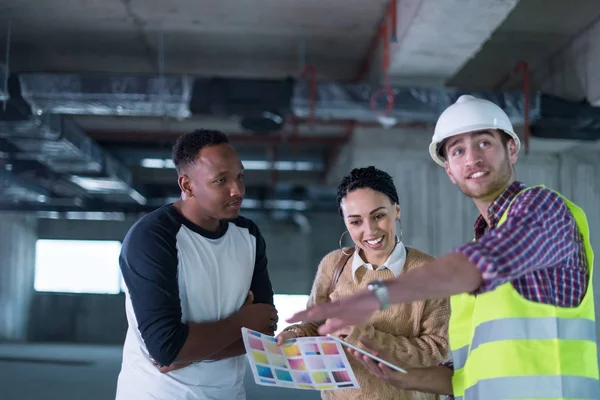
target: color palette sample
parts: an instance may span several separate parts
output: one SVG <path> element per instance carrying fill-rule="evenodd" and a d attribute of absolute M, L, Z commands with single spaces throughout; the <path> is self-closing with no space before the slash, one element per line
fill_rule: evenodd
<path fill-rule="evenodd" d="M 352 370 L 342 346 L 328 337 L 308 337 L 289 340 L 281 347 L 277 345 L 274 337 L 243 328 L 242 332 L 248 360 L 257 384 L 267 386 L 272 386 L 311 390 L 324 390 L 355 389 L 360 387 Z"/>

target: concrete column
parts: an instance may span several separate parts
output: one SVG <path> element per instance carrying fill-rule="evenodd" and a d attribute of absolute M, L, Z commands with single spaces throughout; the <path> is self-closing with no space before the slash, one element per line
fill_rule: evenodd
<path fill-rule="evenodd" d="M 27 329 L 31 303 L 34 293 L 35 252 L 37 235 L 36 228 L 36 218 L 29 216 L 6 214 L 0 214 L 0 341 L 23 341 L 27 339 Z"/>

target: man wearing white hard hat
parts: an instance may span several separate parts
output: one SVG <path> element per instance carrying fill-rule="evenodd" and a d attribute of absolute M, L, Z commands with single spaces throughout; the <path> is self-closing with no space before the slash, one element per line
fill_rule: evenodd
<path fill-rule="evenodd" d="M 451 296 L 451 315 L 449 333 L 452 361 L 443 366 L 409 370 L 407 374 L 394 371 L 356 352 L 352 352 L 376 375 L 399 388 L 450 395 L 457 399 L 599 399 L 600 392 L 592 279 L 593 253 L 590 243 L 587 219 L 583 210 L 558 193 L 543 186 L 528 187 L 516 180 L 514 168 L 520 148 L 520 142 L 506 113 L 494 103 L 465 94 L 442 113 L 437 122 L 429 150 L 434 162 L 444 167 L 449 178 L 462 192 L 473 200 L 481 214 L 475 223 L 475 238 L 470 242 L 416 270 L 401 275 L 387 285 L 372 285 L 375 289 L 297 313 L 288 321 L 309 320 L 328 320 L 319 330 L 322 335 L 346 326 L 363 323 L 375 311 L 391 304 Z M 364 340 L 364 348 L 385 358 L 385 349 L 378 349 Z"/>

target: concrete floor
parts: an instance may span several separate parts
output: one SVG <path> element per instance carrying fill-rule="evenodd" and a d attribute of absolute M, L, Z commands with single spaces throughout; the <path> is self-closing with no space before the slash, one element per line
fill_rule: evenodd
<path fill-rule="evenodd" d="M 0 398 L 8 400 L 109 400 L 114 399 L 117 378 L 121 361 L 121 348 L 116 346 L 59 345 L 55 344 L 0 344 Z M 313 400 L 320 399 L 319 392 L 263 387 L 255 384 L 249 369 L 246 378 L 247 400 L 272 400 L 285 398 L 287 400 Z M 36 362 L 23 360 L 37 358 Z"/>

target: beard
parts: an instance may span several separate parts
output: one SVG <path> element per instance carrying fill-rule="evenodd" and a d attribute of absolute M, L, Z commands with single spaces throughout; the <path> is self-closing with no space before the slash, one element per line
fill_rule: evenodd
<path fill-rule="evenodd" d="M 490 169 L 486 182 L 474 185 L 469 183 L 468 178 L 457 184 L 464 195 L 475 200 L 493 200 L 507 187 L 512 177 L 512 168 L 508 156 L 508 152 L 505 153 L 505 158 L 497 170 Z"/>

